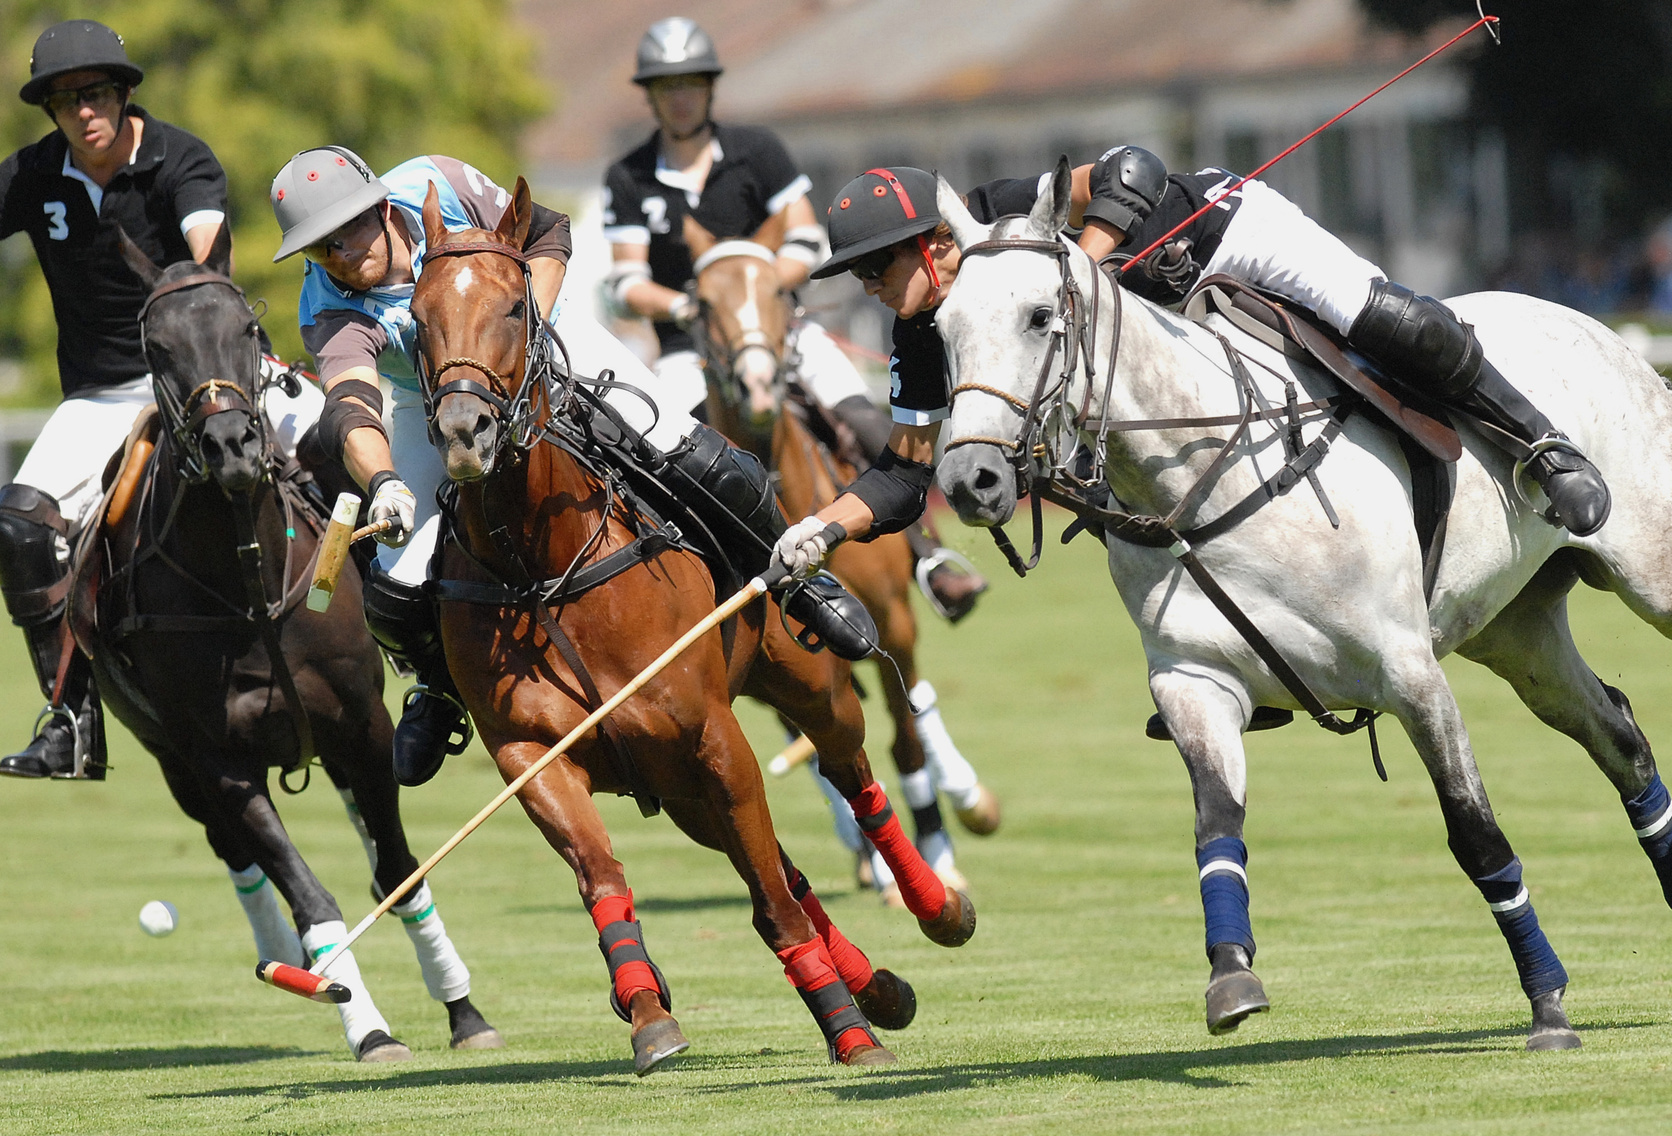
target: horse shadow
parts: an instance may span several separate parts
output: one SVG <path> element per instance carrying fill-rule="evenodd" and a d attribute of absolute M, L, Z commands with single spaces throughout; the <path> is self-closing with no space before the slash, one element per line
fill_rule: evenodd
<path fill-rule="evenodd" d="M 119 1072 L 159 1069 L 238 1065 L 319 1055 L 320 1051 L 312 1051 L 290 1046 L 254 1046 L 236 1047 L 216 1046 L 180 1047 L 72 1051 L 54 1050 L 0 1057 L 0 1070 L 57 1073 L 98 1072 Z"/>

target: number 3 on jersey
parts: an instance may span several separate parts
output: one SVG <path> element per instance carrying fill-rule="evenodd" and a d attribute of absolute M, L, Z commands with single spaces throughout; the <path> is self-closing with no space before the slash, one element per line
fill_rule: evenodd
<path fill-rule="evenodd" d="M 52 201 L 43 203 L 43 210 L 49 219 L 49 227 L 46 235 L 51 239 L 61 241 L 66 239 L 69 234 L 69 229 L 67 223 L 67 206 L 62 201 Z"/>

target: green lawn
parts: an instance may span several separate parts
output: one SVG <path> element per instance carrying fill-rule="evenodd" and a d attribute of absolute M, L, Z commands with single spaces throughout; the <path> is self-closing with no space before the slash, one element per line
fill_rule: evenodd
<path fill-rule="evenodd" d="M 1056 547 L 1026 582 L 1010 576 L 982 534 L 949 531 L 994 577 L 994 589 L 964 626 L 927 625 L 923 662 L 954 733 L 1007 808 L 999 834 L 958 844 L 981 915 L 977 937 L 958 952 L 930 945 L 909 917 L 853 890 L 846 856 L 829 834 L 821 800 L 802 773 L 770 786 L 779 831 L 838 922 L 876 961 L 910 978 L 921 1000 L 917 1023 L 889 1039 L 901 1064 L 870 1074 L 829 1067 L 817 1031 L 751 927 L 742 886 L 719 856 L 693 848 L 663 819 L 643 822 L 630 802 L 600 800 L 692 1049 L 666 1073 L 634 1079 L 625 1028 L 606 1008 L 605 970 L 568 874 L 515 808 L 495 817 L 431 875 L 438 903 L 475 976 L 474 998 L 509 1041 L 503 1052 L 455 1054 L 397 925 L 377 926 L 356 950 L 381 1009 L 418 1056 L 408 1065 L 361 1067 L 350 1061 L 333 1011 L 257 984 L 251 938 L 222 867 L 168 796 L 153 762 L 118 728 L 106 784 L 0 782 L 0 1132 L 678 1132 L 1501 1132 L 1664 1131 L 1672 1113 L 1672 921 L 1614 794 L 1576 746 L 1538 726 L 1495 678 L 1461 660 L 1451 666 L 1489 791 L 1524 864 L 1542 921 L 1573 977 L 1567 1005 L 1586 1046 L 1576 1053 L 1526 1054 L 1527 1006 L 1490 913 L 1451 860 L 1427 778 L 1396 727 L 1381 734 L 1391 784 L 1376 780 L 1363 737 L 1340 739 L 1304 724 L 1251 738 L 1250 866 L 1259 968 L 1274 1007 L 1226 1039 L 1210 1039 L 1202 1023 L 1203 955 L 1187 778 L 1173 748 L 1141 736 L 1150 706 L 1135 638 L 1090 541 Z M 1597 672 L 1629 693 L 1651 738 L 1672 734 L 1672 650 L 1609 597 L 1577 595 L 1575 621 Z M 321 777 L 306 795 L 279 801 L 298 844 L 354 923 L 368 908 L 366 863 L 335 796 Z M 497 774 L 477 750 L 404 799 L 414 850 L 427 854 L 498 789 Z M 1 633 L 0 744 L 21 742 L 38 704 L 16 632 Z M 141 934 L 136 913 L 152 897 L 178 905 L 181 928 L 163 940 Z M 739 708 L 764 761 L 779 739 L 763 711 Z"/>

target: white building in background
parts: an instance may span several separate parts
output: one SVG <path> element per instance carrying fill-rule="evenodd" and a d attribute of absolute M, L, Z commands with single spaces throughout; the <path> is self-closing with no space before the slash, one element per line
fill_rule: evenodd
<path fill-rule="evenodd" d="M 772 126 L 813 180 L 818 211 L 844 181 L 872 165 L 901 163 L 937 169 L 962 188 L 995 177 L 1037 174 L 1065 152 L 1078 164 L 1123 141 L 1152 149 L 1176 169 L 1222 164 L 1245 173 L 1454 35 L 1462 24 L 1419 40 L 1371 29 L 1355 0 L 749 0 L 708 0 L 680 6 L 715 37 L 724 65 L 715 117 Z M 1481 283 L 1508 255 L 1503 147 L 1469 127 L 1463 53 L 1483 46 L 1469 41 L 1411 74 L 1271 170 L 1266 179 L 1400 280 L 1420 290 L 1444 296 Z M 576 284 L 608 263 L 597 224 L 597 191 L 608 162 L 642 140 L 652 126 L 641 92 L 630 83 L 634 48 L 645 26 L 672 10 L 664 3 L 519 0 L 518 13 L 538 35 L 543 72 L 556 86 L 561 109 L 529 133 L 535 184 L 576 215 Z M 888 330 L 880 308 L 860 301 L 851 282 L 836 282 L 807 296 L 809 304 L 863 347 L 881 348 Z"/>

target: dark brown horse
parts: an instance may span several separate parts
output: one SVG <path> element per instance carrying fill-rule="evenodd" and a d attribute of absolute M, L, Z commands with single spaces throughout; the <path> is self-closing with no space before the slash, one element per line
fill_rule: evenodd
<path fill-rule="evenodd" d="M 541 330 L 523 247 L 532 212 L 526 183 L 521 178 L 496 231 L 446 232 L 433 188 L 424 208 L 427 257 L 412 300 L 435 439 L 457 488 L 438 587 L 447 660 L 482 738 L 506 779 L 511 780 L 716 606 L 715 580 L 703 558 L 677 543 L 669 547 L 621 493 L 620 480 L 571 430 L 562 401 L 575 396 L 549 358 L 551 340 Z M 862 1065 L 892 1060 L 865 1022 L 901 1029 L 915 1012 L 910 988 L 886 971 L 875 971 L 831 924 L 776 840 L 758 767 L 729 704 L 740 693 L 754 694 L 788 714 L 835 756 L 832 776 L 844 792 L 874 805 L 879 835 L 915 856 L 875 786 L 862 748 L 863 720 L 844 662 L 804 651 L 782 629 L 776 608 L 757 602 L 729 630 L 704 637 L 606 720 L 610 726 L 581 741 L 520 791 L 526 813 L 572 869 L 610 969 L 612 1006 L 631 1026 L 636 1070 L 643 1074 L 688 1045 L 672 1016 L 669 989 L 646 955 L 627 884 L 591 795 L 600 792 L 634 795 L 648 814 L 659 805 L 696 842 L 725 853 L 750 890 L 756 928 L 812 1010 L 837 1061 Z M 929 937 L 953 946 L 973 931 L 973 908 L 929 873 L 936 891 L 919 916 Z"/>
<path fill-rule="evenodd" d="M 105 702 L 158 761 L 177 804 L 199 824 L 232 876 L 262 956 L 302 966 L 344 935 L 342 912 L 290 841 L 269 792 L 269 768 L 297 771 L 317 757 L 338 789 L 374 865 L 374 889 L 391 889 L 417 867 L 402 827 L 391 765 L 392 722 L 382 700 L 383 663 L 360 614 L 359 580 L 349 572 L 329 613 L 315 614 L 301 605 L 324 518 L 294 466 L 277 452 L 261 410 L 260 328 L 241 291 L 230 279 L 230 238 L 225 227 L 206 261 L 159 268 L 122 235 L 124 258 L 152 293 L 139 317 L 160 411 L 129 445 L 129 467 L 81 540 L 71 618 L 78 641 L 91 660 Z M 402 907 L 431 996 L 446 1004 L 453 1047 L 497 1047 L 503 1042 L 468 999 L 469 976 L 422 886 Z M 330 972 L 354 994 L 340 1009 L 349 1046 L 361 1061 L 402 1060 L 412 1053 L 390 1036 L 351 958 Z M 294 930 L 278 908 L 275 886 L 292 908 Z"/>
<path fill-rule="evenodd" d="M 791 300 L 781 286 L 771 254 L 782 237 L 780 220 L 774 219 L 747 240 L 721 242 L 687 216 L 683 235 L 700 267 L 696 283 L 701 315 L 697 333 L 708 375 L 708 422 L 738 445 L 755 452 L 778 476 L 778 497 L 790 518 L 809 516 L 833 501 L 861 472 L 840 443 L 841 426 L 791 382 L 784 363 Z M 828 568 L 871 612 L 883 648 L 894 662 L 878 661 L 878 677 L 894 729 L 891 756 L 903 780 L 925 769 L 929 757 L 909 693 L 923 690 L 916 662 L 917 626 L 910 596 L 914 589 L 914 557 L 906 535 L 897 532 L 866 542 L 843 541 L 830 555 Z M 944 881 L 958 889 L 967 886 L 953 862 L 950 842 L 940 836 L 940 816 L 932 796 L 915 815 L 919 845 Z M 978 801 L 957 810 L 960 821 L 973 832 L 986 836 L 1000 821 L 997 799 L 980 785 Z M 942 746 L 953 747 L 936 713 L 933 723 L 924 725 Z"/>

